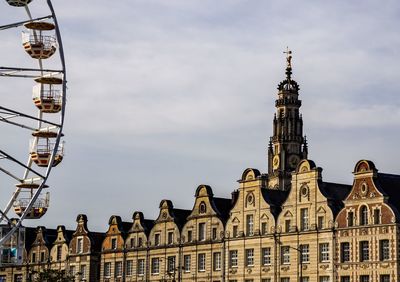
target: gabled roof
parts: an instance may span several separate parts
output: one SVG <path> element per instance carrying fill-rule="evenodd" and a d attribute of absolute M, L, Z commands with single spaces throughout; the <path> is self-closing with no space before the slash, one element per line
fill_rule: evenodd
<path fill-rule="evenodd" d="M 97 232 L 90 232 L 89 230 L 88 236 L 91 240 L 91 247 L 92 253 L 95 252 L 100 252 L 102 248 L 102 243 L 106 235 L 105 233 Z"/>
<path fill-rule="evenodd" d="M 177 209 L 173 208 L 172 210 L 171 208 L 171 214 L 174 218 L 174 221 L 177 225 L 179 229 L 180 231 L 186 222 L 187 218 L 191 213 L 191 210 Z"/>
<path fill-rule="evenodd" d="M 232 199 L 228 199 L 224 198 L 213 197 L 212 200 L 214 210 L 217 212 L 220 218 L 223 221 L 224 225 L 227 221 L 230 215 L 230 211 L 232 207 Z"/>
<path fill-rule="evenodd" d="M 352 185 L 350 185 L 335 183 L 319 181 L 318 186 L 320 191 L 327 199 L 328 206 L 329 206 L 333 213 L 334 218 L 337 218 L 336 217 L 339 212 L 344 206 L 343 202 L 350 192 L 352 188 Z"/>
<path fill-rule="evenodd" d="M 377 175 L 377 179 L 375 180 L 375 184 L 377 185 L 379 190 L 386 196 L 388 197 L 388 203 L 396 214 L 397 219 L 396 222 L 400 222 L 400 175 L 389 174 L 383 173 L 378 173 Z"/>
<path fill-rule="evenodd" d="M 145 234 L 148 236 L 150 232 L 154 225 L 154 220 L 144 219 L 142 222 L 143 226 L 145 230 Z"/>
<path fill-rule="evenodd" d="M 279 190 L 269 189 L 262 188 L 261 191 L 263 197 L 266 202 L 270 205 L 271 211 L 275 218 L 276 219 L 280 212 L 281 212 L 283 203 L 285 202 L 289 194 L 289 191 L 283 191 Z"/>

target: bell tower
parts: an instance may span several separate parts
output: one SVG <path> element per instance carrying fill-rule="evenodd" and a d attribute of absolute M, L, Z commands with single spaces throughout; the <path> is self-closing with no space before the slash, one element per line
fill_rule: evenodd
<path fill-rule="evenodd" d="M 302 117 L 299 111 L 302 101 L 298 99 L 300 86 L 292 78 L 292 51 L 288 49 L 284 52 L 286 55 L 286 77 L 278 86 L 278 97 L 275 103 L 276 110 L 273 121 L 273 135 L 270 139 L 268 149 L 268 189 L 290 190 L 291 181 L 291 174 L 294 170 L 301 159 L 307 158 L 308 151 L 306 137 L 303 137 L 303 124 Z"/>

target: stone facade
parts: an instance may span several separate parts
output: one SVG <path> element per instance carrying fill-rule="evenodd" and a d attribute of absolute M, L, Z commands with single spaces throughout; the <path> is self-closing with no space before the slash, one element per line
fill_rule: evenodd
<path fill-rule="evenodd" d="M 0 270 L 0 281 L 24 281 L 43 268 L 50 268 L 68 271 L 79 281 L 188 281 L 209 282 L 394 282 L 398 281 L 399 268 L 400 175 L 379 173 L 372 161 L 362 160 L 355 165 L 353 186 L 323 181 L 322 170 L 311 160 L 307 159 L 308 146 L 303 133 L 303 123 L 299 110 L 302 103 L 298 99 L 299 85 L 292 79 L 291 57 L 287 57 L 286 79 L 278 85 L 277 111 L 273 123 L 273 133 L 268 150 L 268 172 L 264 174 L 253 168 L 246 169 L 238 181 L 238 185 L 229 198 L 215 198 L 211 186 L 201 184 L 196 190 L 192 210 L 176 209 L 170 200 L 161 200 L 159 207 L 159 214 L 156 220 L 145 219 L 141 212 L 134 212 L 131 222 L 123 222 L 119 216 L 111 216 L 106 233 L 89 232 L 85 215 L 78 215 L 76 231 L 67 231 L 62 225 L 54 230 L 38 227 L 35 232 L 28 228 L 25 242 L 26 254 L 23 264 L 18 266 L 3 266 Z"/>

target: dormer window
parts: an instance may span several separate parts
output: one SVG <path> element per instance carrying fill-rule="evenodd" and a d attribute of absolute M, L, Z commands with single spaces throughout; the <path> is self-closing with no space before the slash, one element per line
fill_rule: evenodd
<path fill-rule="evenodd" d="M 83 253 L 83 238 L 78 238 L 77 241 L 77 249 L 76 249 L 78 254 Z"/>
<path fill-rule="evenodd" d="M 368 223 L 368 208 L 366 206 L 362 206 L 360 209 L 360 225 L 367 225 Z"/>
<path fill-rule="evenodd" d="M 349 211 L 347 215 L 347 220 L 349 228 L 350 227 L 354 226 L 354 213 L 351 211 Z"/>
<path fill-rule="evenodd" d="M 62 246 L 57 246 L 57 248 L 56 257 L 57 261 L 61 261 L 62 257 Z"/>
<path fill-rule="evenodd" d="M 199 206 L 199 213 L 201 214 L 205 214 L 207 209 L 206 206 L 207 205 L 203 202 L 201 202 Z"/>
<path fill-rule="evenodd" d="M 172 231 L 171 231 L 169 232 L 168 233 L 168 243 L 169 245 L 173 244 L 174 239 L 173 236 L 174 238 L 173 234 L 174 235 Z"/>
<path fill-rule="evenodd" d="M 154 244 L 155 246 L 159 246 L 160 244 L 160 234 L 158 233 L 156 234 L 155 235 Z"/>
<path fill-rule="evenodd" d="M 117 248 L 117 239 L 116 238 L 112 238 L 111 241 L 111 249 L 113 249 L 113 250 Z"/>

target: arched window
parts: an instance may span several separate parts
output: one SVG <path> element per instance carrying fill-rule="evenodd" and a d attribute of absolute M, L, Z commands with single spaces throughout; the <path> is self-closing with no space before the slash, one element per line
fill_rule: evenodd
<path fill-rule="evenodd" d="M 206 204 L 203 202 L 201 202 L 199 206 L 199 213 L 202 214 L 206 213 L 207 207 L 206 209 Z"/>
<path fill-rule="evenodd" d="M 368 223 L 368 210 L 366 206 L 362 206 L 360 209 L 360 225 L 367 225 Z"/>

